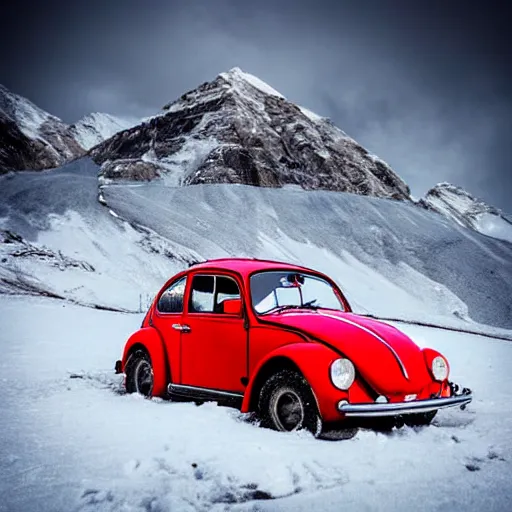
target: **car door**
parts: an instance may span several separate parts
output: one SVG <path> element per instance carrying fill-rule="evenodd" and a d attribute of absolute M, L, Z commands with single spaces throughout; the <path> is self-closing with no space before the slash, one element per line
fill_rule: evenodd
<path fill-rule="evenodd" d="M 228 314 L 223 311 L 223 302 L 227 299 L 241 299 L 240 284 L 234 276 L 223 274 L 200 274 L 191 277 L 183 322 L 187 329 L 182 331 L 181 342 L 181 384 L 190 386 L 237 393 L 243 393 L 245 387 L 242 383 L 247 376 L 247 335 L 242 314 Z"/>
<path fill-rule="evenodd" d="M 184 301 L 187 279 L 186 275 L 176 281 L 172 282 L 161 294 L 156 305 L 154 314 L 152 318 L 152 323 L 163 339 L 166 351 L 166 356 L 169 362 L 171 375 L 170 375 L 172 382 L 179 382 L 181 378 L 180 371 L 180 348 L 184 307 Z"/>

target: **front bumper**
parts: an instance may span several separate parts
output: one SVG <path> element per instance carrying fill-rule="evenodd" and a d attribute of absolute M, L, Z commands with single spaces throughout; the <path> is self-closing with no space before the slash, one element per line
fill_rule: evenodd
<path fill-rule="evenodd" d="M 428 399 L 408 402 L 351 404 L 344 400 L 338 403 L 338 410 L 348 418 L 366 418 L 389 417 L 413 414 L 421 414 L 445 408 L 457 406 L 463 408 L 472 401 L 472 392 L 468 389 L 464 388 L 460 394 L 449 397 L 439 397 Z"/>

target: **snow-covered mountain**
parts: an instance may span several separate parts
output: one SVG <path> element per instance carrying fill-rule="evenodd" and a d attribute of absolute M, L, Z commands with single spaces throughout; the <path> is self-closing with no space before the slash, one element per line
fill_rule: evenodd
<path fill-rule="evenodd" d="M 135 180 L 147 180 L 161 178 L 166 185 L 174 186 L 207 183 L 233 183 L 273 187 L 285 185 L 298 185 L 304 189 L 345 191 L 359 194 L 409 200 L 409 188 L 386 163 L 370 153 L 330 122 L 286 100 L 282 95 L 254 76 L 235 68 L 183 95 L 164 108 L 164 112 L 131 129 L 118 134 L 92 150 L 93 159 L 102 166 L 101 172 L 105 180 L 124 178 Z"/>
<path fill-rule="evenodd" d="M 41 109 L 25 98 L 11 92 L 0 84 L 0 173 L 12 170 L 37 169 L 45 169 L 59 166 L 84 154 L 84 150 L 68 130 L 68 126 L 58 118 Z"/>
<path fill-rule="evenodd" d="M 475 230 L 483 234 L 511 242 L 512 244 L 512 219 L 500 210 L 474 197 L 462 188 L 446 183 L 440 183 L 427 192 L 426 196 L 418 202 L 423 206 L 442 214 L 458 223 L 458 224 Z"/>
<path fill-rule="evenodd" d="M 118 117 L 105 113 L 92 113 L 84 117 L 69 127 L 69 131 L 82 147 L 88 150 L 102 142 L 110 138 L 117 133 L 130 128 L 140 123 L 140 120 Z"/>

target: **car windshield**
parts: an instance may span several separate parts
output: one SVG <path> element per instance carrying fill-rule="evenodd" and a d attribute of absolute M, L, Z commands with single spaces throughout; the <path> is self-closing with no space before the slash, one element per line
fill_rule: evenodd
<path fill-rule="evenodd" d="M 344 311 L 343 305 L 329 282 L 319 277 L 305 273 L 285 271 L 265 271 L 253 275 L 250 280 L 252 304 L 257 313 L 262 314 L 277 310 L 288 309 L 311 309 L 324 308 Z"/>

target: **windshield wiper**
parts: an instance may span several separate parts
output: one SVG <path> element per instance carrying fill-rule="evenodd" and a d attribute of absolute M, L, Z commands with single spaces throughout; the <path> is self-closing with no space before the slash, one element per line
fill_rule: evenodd
<path fill-rule="evenodd" d="M 307 302 L 301 305 L 287 305 L 277 306 L 274 310 L 275 312 L 280 313 L 287 310 L 294 309 L 303 309 L 316 310 L 320 308 L 320 306 L 313 305 L 316 301 L 317 303 L 317 299 L 313 299 L 313 300 Z"/>

